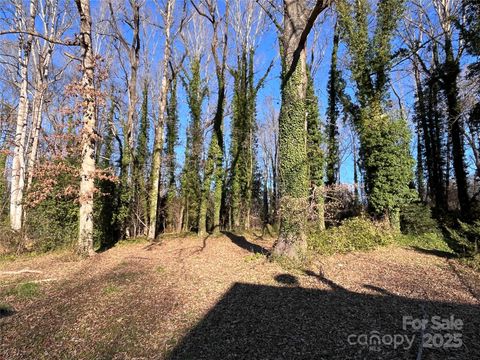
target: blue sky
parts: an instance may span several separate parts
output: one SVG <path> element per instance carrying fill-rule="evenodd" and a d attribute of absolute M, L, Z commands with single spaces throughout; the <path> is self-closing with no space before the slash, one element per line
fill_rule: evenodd
<path fill-rule="evenodd" d="M 257 102 L 257 116 L 260 122 L 265 115 L 265 100 L 272 97 L 274 106 L 279 110 L 280 104 L 280 66 L 278 52 L 277 35 L 274 26 L 270 26 L 261 36 L 256 52 L 255 67 L 257 80 L 264 74 L 271 61 L 275 60 L 274 65 L 263 88 L 259 92 Z M 322 60 L 316 70 L 314 80 L 322 120 L 325 121 L 325 112 L 327 101 L 327 93 L 326 93 L 329 69 L 334 16 L 332 10 L 321 15 L 317 27 L 318 35 L 311 34 L 308 43 L 308 54 L 313 48 L 317 58 Z M 404 71 L 410 66 L 407 60 L 402 66 L 395 68 L 391 75 L 393 85 L 402 96 L 407 113 L 411 113 L 414 96 L 412 78 Z M 150 59 L 152 72 L 157 75 L 152 77 L 154 82 L 158 82 L 158 77 L 163 51 L 163 41 L 162 34 L 159 28 L 155 26 L 156 31 L 148 43 L 142 37 L 142 46 L 150 46 Z M 178 94 L 180 127 L 179 132 L 180 141 L 177 147 L 177 158 L 179 165 L 183 163 L 185 140 L 185 133 L 189 118 L 188 108 L 184 89 L 180 85 Z M 353 183 L 353 164 L 351 156 L 347 156 L 342 164 L 340 177 L 342 182 Z M 145 5 L 152 22 L 161 25 L 161 18 L 158 12 L 158 8 L 152 0 L 147 0 Z M 101 18 L 101 9 L 106 5 L 106 1 L 92 0 L 92 14 L 95 22 Z M 230 44 L 231 54 L 228 59 L 228 64 L 231 68 L 236 66 L 234 52 L 233 35 L 230 35 Z M 344 46 L 341 46 L 339 62 L 346 63 L 346 52 Z M 176 52 L 180 54 L 184 52 L 181 42 L 177 37 L 175 44 Z M 231 100 L 232 79 L 228 74 L 228 101 Z M 226 143 L 228 148 L 229 120 L 228 116 L 225 120 Z M 216 84 L 212 81 L 209 86 L 211 90 L 211 101 L 214 101 Z M 181 13 L 181 1 L 177 1 L 176 19 L 178 23 Z M 124 25 L 122 29 L 125 33 L 127 38 L 132 36 L 128 27 Z M 78 26 L 74 25 L 67 35 L 77 32 Z M 58 63 L 62 62 L 63 55 L 58 52 L 56 58 Z M 397 38 L 393 46 L 397 48 L 403 45 Z M 150 98 L 150 104 L 156 106 L 157 98 Z M 126 89 L 119 88 L 118 92 L 126 94 Z M 353 89 L 349 81 L 349 92 L 353 95 Z M 412 152 L 415 152 L 415 141 L 412 141 Z M 210 51 L 209 44 L 206 43 L 206 53 Z M 66 51 L 74 51 L 70 49 L 62 49 L 62 53 Z M 464 66 L 470 60 L 466 56 Z M 348 81 L 348 71 L 344 74 Z M 213 73 L 211 66 L 209 72 Z M 121 81 L 117 81 L 120 87 Z M 188 66 L 188 61 L 184 64 Z M 139 95 L 141 90 L 139 85 Z"/>

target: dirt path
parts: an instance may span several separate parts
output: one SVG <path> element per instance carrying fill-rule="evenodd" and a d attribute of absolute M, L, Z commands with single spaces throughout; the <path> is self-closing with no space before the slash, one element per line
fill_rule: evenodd
<path fill-rule="evenodd" d="M 121 245 L 92 258 L 79 261 L 68 254 L 57 254 L 0 263 L 0 349 L 0 359 L 350 359 L 480 359 L 480 277 L 439 253 L 389 247 L 366 253 L 357 253 L 321 259 L 308 269 L 285 270 L 260 254 L 271 246 L 271 241 L 237 236 L 229 234 L 221 237 L 168 239 L 161 245 L 135 244 Z M 403 321 L 427 319 L 425 330 L 412 328 L 412 324 Z M 448 329 L 436 329 L 439 321 L 452 326 Z M 445 322 L 452 317 L 458 322 Z M 419 343 L 423 335 L 425 347 Z"/>

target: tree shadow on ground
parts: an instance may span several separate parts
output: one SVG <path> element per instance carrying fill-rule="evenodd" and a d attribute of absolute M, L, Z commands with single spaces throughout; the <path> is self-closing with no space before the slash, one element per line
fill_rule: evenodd
<path fill-rule="evenodd" d="M 378 295 L 352 292 L 319 275 L 312 273 L 321 282 L 329 286 L 330 290 L 309 289 L 293 286 L 289 275 L 287 286 L 280 287 L 241 283 L 235 283 L 215 306 L 180 342 L 168 356 L 168 360 L 207 359 L 348 359 L 415 359 L 421 350 L 423 359 L 469 359 L 480 358 L 480 306 L 412 299 L 395 295 L 376 287 Z M 432 339 L 425 338 L 425 346 L 421 347 L 422 332 L 403 325 L 403 316 L 415 319 L 431 319 L 424 332 L 436 336 L 433 349 L 428 346 Z M 464 322 L 462 329 L 450 330 L 435 330 L 431 318 L 437 316 L 446 319 L 453 315 Z M 458 344 L 450 338 L 456 333 L 460 334 L 461 347 L 448 347 Z M 276 281 L 284 283 L 283 278 Z"/>
<path fill-rule="evenodd" d="M 457 258 L 457 255 L 453 253 L 445 251 L 434 249 L 425 249 L 417 246 L 413 246 L 412 249 L 416 252 L 428 255 L 433 255 L 438 257 L 442 257 L 448 259 Z"/>
<path fill-rule="evenodd" d="M 17 312 L 14 309 L 6 306 L 1 306 L 0 304 L 0 319 L 6 317 L 14 315 Z"/>
<path fill-rule="evenodd" d="M 223 234 L 230 239 L 233 243 L 242 248 L 250 252 L 254 253 L 269 254 L 269 250 L 259 245 L 250 242 L 243 236 L 237 235 L 230 232 L 225 231 Z"/>

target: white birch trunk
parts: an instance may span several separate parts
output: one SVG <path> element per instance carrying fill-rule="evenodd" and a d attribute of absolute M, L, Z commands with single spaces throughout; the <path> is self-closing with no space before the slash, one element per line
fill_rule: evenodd
<path fill-rule="evenodd" d="M 22 41 L 24 34 L 21 39 L 21 48 L 19 54 L 20 78 L 20 85 L 18 110 L 17 114 L 13 156 L 12 163 L 11 186 L 10 207 L 10 225 L 13 231 L 20 231 L 22 227 L 23 211 L 23 196 L 25 184 L 25 153 L 26 137 L 28 114 L 28 69 L 33 38 L 31 35 L 27 35 L 25 43 Z M 32 32 L 34 28 L 34 24 L 36 15 L 37 5 L 35 0 L 31 0 L 29 8 L 29 17 L 26 22 L 25 30 Z M 23 12 L 21 3 L 17 4 L 18 20 L 19 29 L 25 28 L 22 23 Z"/>

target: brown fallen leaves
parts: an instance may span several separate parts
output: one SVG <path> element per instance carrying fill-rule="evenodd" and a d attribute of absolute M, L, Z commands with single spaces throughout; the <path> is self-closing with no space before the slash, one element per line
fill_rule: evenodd
<path fill-rule="evenodd" d="M 418 341 L 409 349 L 384 346 L 378 351 L 346 341 L 350 334 L 368 333 L 419 335 L 402 327 L 402 316 L 447 316 L 453 314 L 465 322 L 462 332 L 464 345 L 461 349 L 423 349 L 423 359 L 480 358 L 480 337 L 479 276 L 461 266 L 454 260 L 427 253 L 393 247 L 383 248 L 375 251 L 322 258 L 308 269 L 288 272 L 262 255 L 255 256 L 256 249 L 269 249 L 274 241 L 253 237 L 242 238 L 229 234 L 203 239 L 195 237 L 166 239 L 161 245 L 151 246 L 140 243 L 119 246 L 91 258 L 79 260 L 56 254 L 0 263 L 1 276 L 0 303 L 11 310 L 0 312 L 0 359 L 7 359 L 216 359 L 323 359 L 368 358 L 407 359 L 416 357 L 419 347 Z M 16 298 L 8 289 L 29 281 L 36 281 L 41 290 L 35 296 L 25 299 Z M 13 274 L 27 268 L 40 272 Z M 51 282 L 38 283 L 41 278 L 56 278 Z"/>

